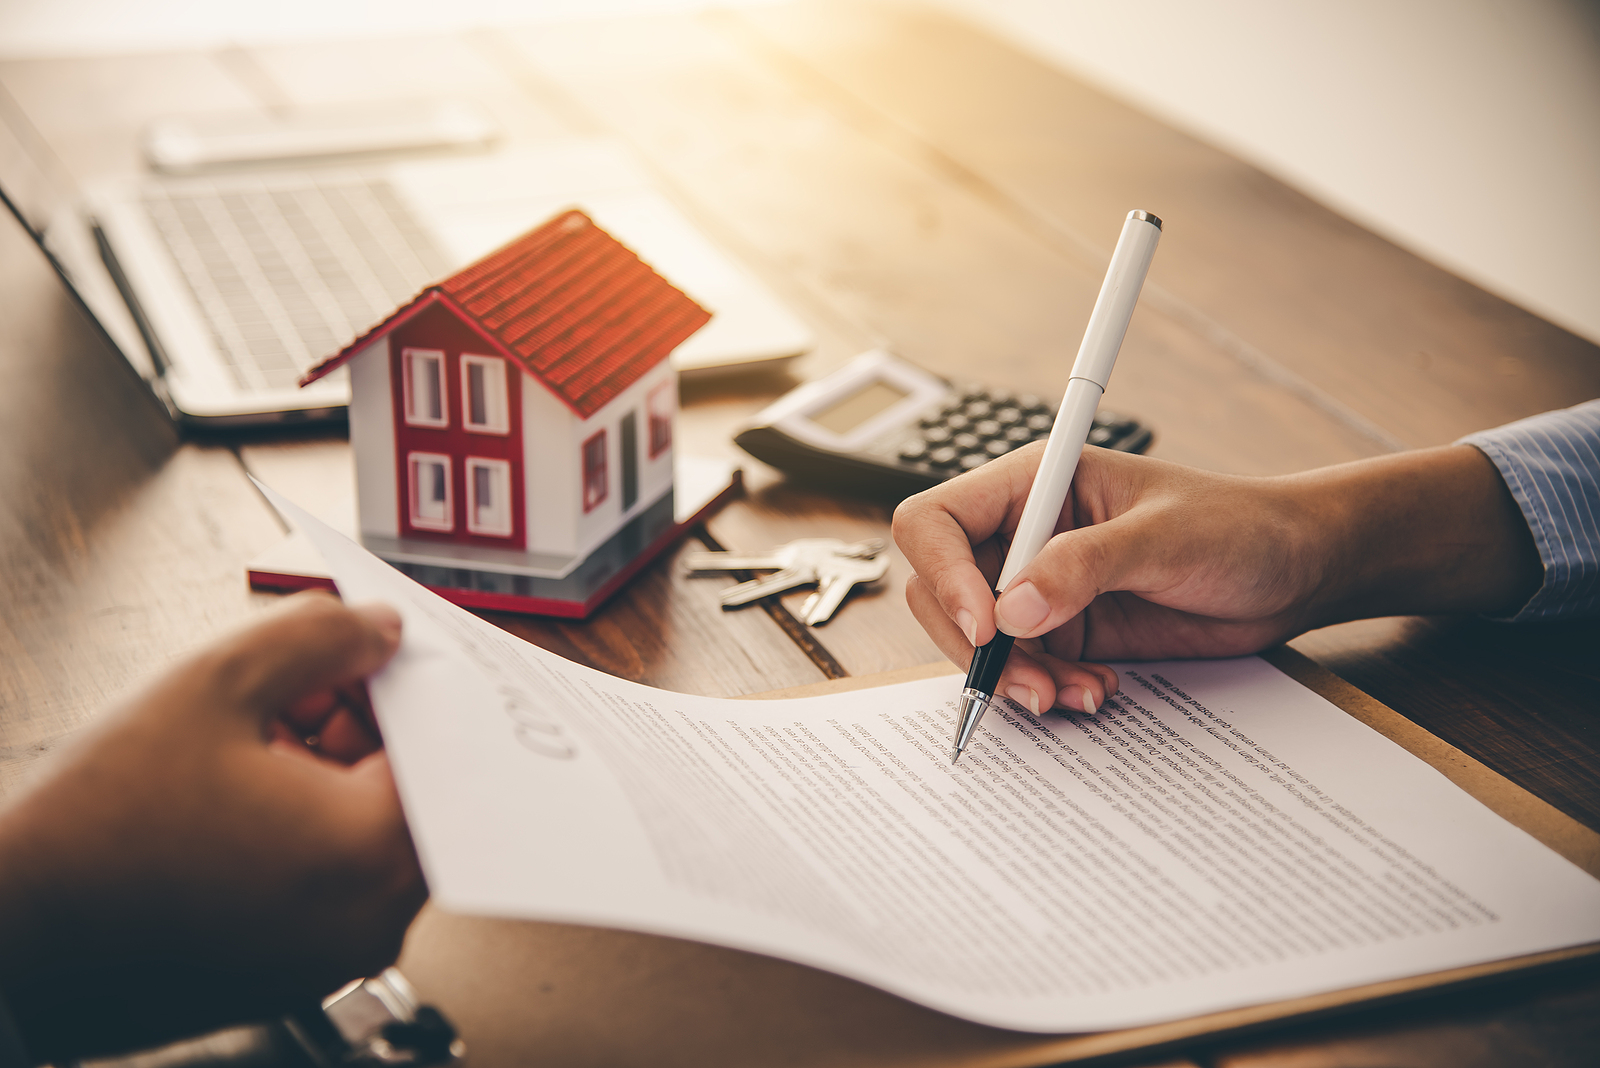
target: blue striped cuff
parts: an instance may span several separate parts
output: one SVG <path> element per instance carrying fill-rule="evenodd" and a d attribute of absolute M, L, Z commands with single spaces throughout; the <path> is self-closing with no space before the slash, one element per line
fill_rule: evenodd
<path fill-rule="evenodd" d="M 1539 589 L 1519 611 L 1507 619 L 1522 622 L 1600 615 L 1600 399 L 1570 408 L 1551 412 L 1464 437 L 1457 444 L 1471 444 L 1486 454 L 1499 470 L 1528 523 L 1544 565 L 1544 581 Z"/>

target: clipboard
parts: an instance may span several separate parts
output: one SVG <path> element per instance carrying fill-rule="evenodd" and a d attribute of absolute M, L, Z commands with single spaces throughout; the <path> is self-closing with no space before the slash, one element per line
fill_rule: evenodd
<path fill-rule="evenodd" d="M 1137 1052 L 1158 1056 L 1196 1043 L 1427 993 L 1489 982 L 1510 973 L 1549 969 L 1600 955 L 1600 942 L 1131 1029 L 1052 1036 L 1006 1031 L 950 1017 L 832 973 L 725 948 L 632 932 L 450 915 L 428 907 L 414 928 L 400 966 L 428 1001 L 441 1005 L 484 1063 L 515 1062 L 637 1064 L 905 1064 L 992 1068 L 1066 1064 Z M 1600 835 L 1286 646 L 1261 654 L 1269 663 L 1435 768 L 1487 807 L 1589 873 L 1600 879 Z M 756 694 L 751 699 L 801 698 L 956 673 L 943 663 Z"/>

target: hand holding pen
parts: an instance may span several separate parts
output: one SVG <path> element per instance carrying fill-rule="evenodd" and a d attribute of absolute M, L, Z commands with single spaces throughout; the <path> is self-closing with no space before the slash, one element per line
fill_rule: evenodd
<path fill-rule="evenodd" d="M 1002 570 L 994 588 L 998 596 L 1034 558 L 1053 535 L 1089 432 L 1092 420 L 1109 378 L 1160 236 L 1161 220 L 1145 211 L 1134 211 L 1128 216 L 1075 361 L 1066 393 L 1059 409 Z M 959 759 L 994 695 L 1014 642 L 1013 636 L 998 631 L 992 640 L 975 651 L 960 699 L 958 732 L 954 740 L 952 761 Z"/>
<path fill-rule="evenodd" d="M 905 588 L 910 609 L 945 656 L 964 668 L 997 632 L 1017 638 L 998 684 L 1002 695 L 1037 714 L 1055 707 L 1092 713 L 1119 685 L 1109 661 L 1228 657 L 1252 654 L 1318 627 L 1375 616 L 1447 613 L 1513 615 L 1540 586 L 1545 571 L 1525 518 L 1487 454 L 1465 444 L 1423 449 L 1268 478 L 1226 474 L 1109 450 L 1084 448 L 1046 545 L 1030 563 L 1010 576 L 998 601 L 993 593 L 1044 455 L 1035 444 L 904 501 L 894 516 L 894 538 L 914 571 Z"/>

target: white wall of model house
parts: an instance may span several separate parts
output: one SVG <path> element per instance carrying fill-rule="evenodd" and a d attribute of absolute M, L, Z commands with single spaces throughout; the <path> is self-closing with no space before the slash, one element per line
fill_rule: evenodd
<path fill-rule="evenodd" d="M 659 500 L 673 485 L 673 455 L 671 445 L 654 458 L 650 457 L 650 397 L 661 387 L 658 397 L 676 408 L 676 378 L 669 361 L 663 360 L 588 419 L 581 418 L 534 377 L 512 367 L 508 370 L 521 380 L 525 492 L 529 552 L 566 556 L 589 554 L 635 515 Z M 399 538 L 399 504 L 389 336 L 374 339 L 348 361 L 352 396 L 349 411 L 350 439 L 357 470 L 358 525 L 363 534 Z M 588 512 L 583 511 L 582 444 L 602 428 L 606 433 L 608 495 Z M 636 413 L 638 477 L 638 497 L 629 509 L 622 509 L 622 421 L 629 411 Z"/>
<path fill-rule="evenodd" d="M 661 498 L 674 484 L 671 446 L 652 459 L 649 454 L 649 399 L 658 386 L 666 388 L 662 395 L 676 409 L 675 373 L 668 360 L 663 360 L 587 419 L 582 419 L 531 375 L 522 376 L 524 472 L 528 510 L 529 551 L 562 555 L 588 555 L 629 520 Z M 584 443 L 600 430 L 606 430 L 607 496 L 592 510 L 584 512 L 582 452 Z M 629 412 L 635 413 L 638 484 L 637 500 L 625 511 L 622 506 L 622 422 Z"/>
<path fill-rule="evenodd" d="M 391 383 L 391 353 L 389 337 L 385 335 L 373 340 L 346 363 L 350 377 L 351 397 L 348 412 L 350 441 L 356 469 L 358 526 L 361 533 L 393 538 L 399 537 L 399 491 L 396 476 L 396 444 Z M 376 477 L 378 472 L 387 472 L 387 477 Z"/>

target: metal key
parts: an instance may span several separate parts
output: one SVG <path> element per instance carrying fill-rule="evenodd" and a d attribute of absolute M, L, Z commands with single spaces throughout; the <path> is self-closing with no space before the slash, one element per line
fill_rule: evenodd
<path fill-rule="evenodd" d="M 749 603 L 769 595 L 781 593 L 795 587 L 818 582 L 824 568 L 834 559 L 839 548 L 847 547 L 833 539 L 806 539 L 789 544 L 776 551 L 785 555 L 792 561 L 773 574 L 741 583 L 722 591 L 719 598 L 724 607 L 733 607 Z"/>
<path fill-rule="evenodd" d="M 690 553 L 685 558 L 685 565 L 693 571 L 777 569 L 775 574 L 740 583 L 721 592 L 719 598 L 724 607 L 734 607 L 799 586 L 820 581 L 823 565 L 836 560 L 870 560 L 886 547 L 882 539 L 869 539 L 852 544 L 835 539 L 799 539 L 764 553 L 746 553 L 734 551 Z"/>
<path fill-rule="evenodd" d="M 792 566 L 802 557 L 830 555 L 858 558 L 872 558 L 885 549 L 886 543 L 881 539 L 874 538 L 852 543 L 830 538 L 794 540 L 767 552 L 748 553 L 737 551 L 703 551 L 686 554 L 683 561 L 690 571 L 717 571 L 786 569 Z"/>
<path fill-rule="evenodd" d="M 741 606 L 769 595 L 784 593 L 796 587 L 818 582 L 819 577 L 816 567 L 812 565 L 785 569 L 771 575 L 750 580 L 721 591 L 719 599 L 724 608 Z"/>
<path fill-rule="evenodd" d="M 819 564 L 819 588 L 802 604 L 800 612 L 803 622 L 810 626 L 816 626 L 829 620 L 855 585 L 879 581 L 887 572 L 890 563 L 887 557 L 863 558 L 838 556 Z"/>

